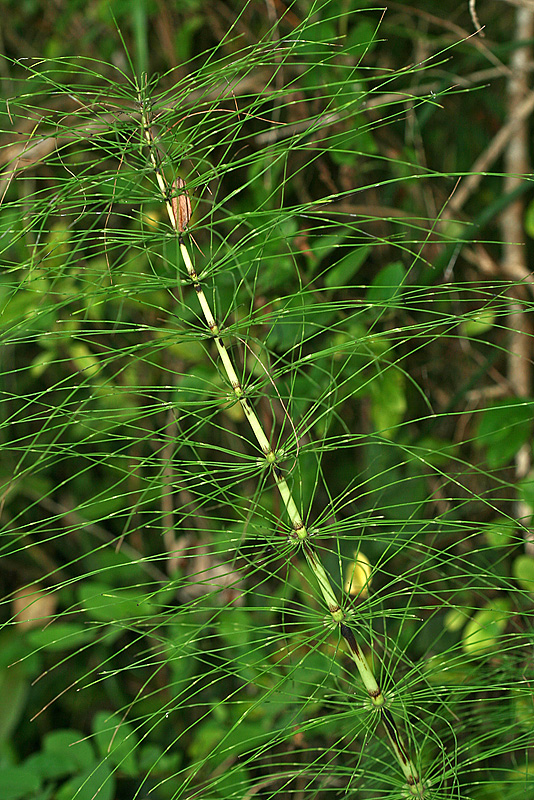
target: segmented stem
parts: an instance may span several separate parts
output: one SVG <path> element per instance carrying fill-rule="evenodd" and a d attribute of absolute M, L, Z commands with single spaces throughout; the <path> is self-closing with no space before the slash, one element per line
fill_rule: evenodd
<path fill-rule="evenodd" d="M 347 623 L 345 613 L 339 604 L 329 578 L 311 541 L 309 532 L 297 507 L 288 484 L 277 461 L 277 456 L 240 382 L 205 294 L 183 239 L 185 227 L 183 220 L 188 218 L 188 213 L 179 213 L 180 201 L 172 196 L 172 188 L 168 186 L 157 153 L 150 128 L 146 107 L 141 102 L 143 133 L 148 146 L 149 154 L 161 194 L 166 206 L 171 225 L 178 236 L 180 251 L 190 280 L 195 291 L 207 325 L 211 333 L 221 361 L 235 396 L 241 406 L 270 470 L 287 512 L 292 530 L 291 536 L 301 543 L 308 564 L 316 579 L 325 602 L 333 621 L 338 625 L 373 706 L 380 714 L 390 745 L 404 775 L 408 789 L 413 796 L 422 798 L 424 794 L 423 784 L 408 753 L 402 736 L 391 713 L 386 706 L 386 699 L 364 654 L 357 642 L 353 630 Z M 174 186 L 187 197 L 183 181 L 175 181 Z"/>

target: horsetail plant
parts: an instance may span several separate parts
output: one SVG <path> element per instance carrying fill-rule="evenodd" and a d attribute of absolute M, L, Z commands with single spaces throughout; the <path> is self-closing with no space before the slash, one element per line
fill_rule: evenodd
<path fill-rule="evenodd" d="M 239 403 L 263 454 L 265 466 L 269 468 L 286 510 L 290 526 L 290 539 L 300 547 L 315 578 L 333 623 L 338 627 L 370 699 L 372 706 L 379 715 L 392 751 L 402 771 L 409 794 L 423 799 L 425 793 L 423 781 L 408 752 L 406 744 L 395 719 L 388 707 L 388 700 L 356 639 L 349 616 L 337 599 L 334 589 L 313 542 L 313 534 L 303 520 L 280 464 L 280 453 L 274 450 L 238 376 L 224 341 L 224 332 L 217 323 L 196 271 L 185 240 L 192 213 L 190 197 L 184 180 L 180 177 L 168 182 L 153 136 L 151 122 L 146 98 L 139 92 L 138 99 L 141 110 L 142 130 L 157 183 L 173 230 L 178 238 L 179 248 L 190 282 L 196 294 L 206 323 L 235 398 Z"/>
<path fill-rule="evenodd" d="M 495 199 L 499 176 L 481 177 L 487 190 L 458 221 L 438 215 L 459 176 L 441 150 L 445 132 L 458 133 L 456 110 L 472 90 L 456 92 L 462 59 L 485 75 L 484 54 L 468 41 L 457 62 L 419 63 L 396 28 L 400 17 L 330 0 L 267 4 L 273 24 L 247 1 L 224 36 L 194 26 L 217 15 L 208 2 L 192 3 L 200 15 L 183 28 L 192 55 L 151 52 L 160 77 L 148 86 L 147 67 L 120 60 L 113 32 L 112 64 L 79 56 L 6 61 L 0 187 L 1 418 L 0 501 L 5 592 L 0 640 L 0 687 L 13 692 L 13 708 L 0 725 L 0 782 L 24 800 L 40 795 L 64 800 L 484 800 L 521 800 L 532 795 L 533 562 L 524 545 L 532 531 L 509 511 L 519 496 L 534 508 L 532 474 L 516 487 L 508 463 L 531 439 L 533 399 L 508 397 L 502 359 L 513 354 L 509 298 L 532 309 L 531 286 L 491 273 L 499 246 L 482 229 L 513 195 Z M 483 136 L 462 138 L 462 164 L 469 165 Z M 436 54 L 444 46 L 440 32 L 426 32 Z"/>

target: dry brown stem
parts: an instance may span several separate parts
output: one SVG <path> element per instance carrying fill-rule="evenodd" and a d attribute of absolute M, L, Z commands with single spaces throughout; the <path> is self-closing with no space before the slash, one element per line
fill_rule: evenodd
<path fill-rule="evenodd" d="M 511 56 L 512 73 L 508 83 L 508 110 L 510 121 L 507 127 L 513 123 L 513 135 L 509 137 L 504 155 L 505 176 L 503 189 L 505 194 L 510 194 L 520 187 L 526 175 L 531 172 L 529 149 L 528 114 L 518 111 L 534 105 L 533 99 L 534 95 L 528 84 L 529 65 L 532 59 L 532 48 L 527 44 L 518 44 L 534 36 L 534 10 L 523 7 L 516 12 L 515 39 L 518 45 Z M 531 391 L 532 371 L 532 328 L 524 303 L 526 289 L 522 286 L 516 286 L 509 289 L 510 302 L 507 324 L 510 335 L 508 347 L 508 381 L 516 397 L 528 397 Z M 525 245 L 524 218 L 525 206 L 523 198 L 519 197 L 505 209 L 500 220 L 503 243 L 502 260 L 503 272 L 529 273 Z M 531 468 L 530 447 L 526 443 L 516 455 L 515 462 L 516 480 L 522 480 Z M 527 523 L 532 515 L 532 509 L 519 500 L 515 505 L 514 513 L 519 522 Z M 526 535 L 527 549 L 534 553 L 534 539 L 529 531 Z"/>

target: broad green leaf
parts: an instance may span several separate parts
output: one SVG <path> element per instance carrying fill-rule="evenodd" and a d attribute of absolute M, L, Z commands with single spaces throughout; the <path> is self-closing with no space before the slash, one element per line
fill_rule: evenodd
<path fill-rule="evenodd" d="M 254 636 L 254 631 L 252 625 L 252 621 L 248 612 L 244 609 L 235 608 L 230 610 L 223 610 L 219 616 L 218 627 L 218 633 L 229 646 L 238 650 L 246 649 Z"/>
<path fill-rule="evenodd" d="M 534 558 L 528 555 L 520 555 L 514 559 L 512 566 L 512 573 L 522 589 L 534 594 Z"/>
<path fill-rule="evenodd" d="M 63 784 L 57 792 L 55 800 L 114 800 L 115 796 L 115 780 L 105 762 L 101 762 L 97 766 L 82 773 Z"/>
<path fill-rule="evenodd" d="M 72 649 L 91 641 L 96 637 L 96 630 L 90 626 L 73 623 L 61 622 L 57 622 L 47 626 L 42 629 L 30 631 L 27 635 L 28 640 L 32 647 L 38 649 L 43 648 L 50 651 L 59 651 Z"/>
<path fill-rule="evenodd" d="M 472 663 L 463 663 L 457 659 L 453 661 L 446 655 L 439 654 L 432 656 L 424 662 L 423 667 L 425 678 L 430 684 L 440 686 L 447 685 L 456 686 L 469 684 L 477 675 Z"/>
<path fill-rule="evenodd" d="M 86 741 L 82 732 L 70 730 L 57 730 L 46 735 L 43 749 L 26 760 L 25 765 L 38 774 L 44 780 L 72 775 L 88 768 L 95 763 L 95 757 L 91 745 Z"/>
<path fill-rule="evenodd" d="M 329 287 L 343 286 L 347 285 L 354 275 L 364 263 L 370 251 L 370 247 L 360 247 L 353 250 L 339 261 L 328 271 L 325 277 L 325 285 Z"/>
<path fill-rule="evenodd" d="M 213 399 L 213 395 L 215 386 L 220 387 L 222 397 L 222 387 L 217 373 L 214 369 L 204 365 L 200 364 L 192 366 L 188 369 L 187 373 L 181 376 L 177 384 L 175 399 L 178 408 L 183 409 L 194 408 L 203 404 L 206 398 Z"/>
<path fill-rule="evenodd" d="M 218 765 L 223 763 L 230 753 L 237 755 L 251 751 L 259 747 L 270 738 L 270 731 L 266 729 L 272 722 L 262 709 L 262 718 L 254 719 L 252 715 L 234 726 L 231 718 L 226 719 L 226 712 L 221 709 L 224 720 L 211 718 L 195 729 L 195 738 L 188 750 L 189 756 L 194 760 L 208 758 L 211 765 Z M 240 718 L 246 709 L 241 703 L 238 707 Z"/>
<path fill-rule="evenodd" d="M 393 262 L 382 269 L 375 278 L 372 283 L 367 292 L 367 299 L 370 303 L 379 305 L 382 304 L 387 305 L 394 297 L 400 297 L 404 289 L 404 281 L 406 274 L 405 269 L 401 262 Z"/>
<path fill-rule="evenodd" d="M 510 602 L 505 599 L 497 599 L 492 601 L 484 608 L 476 612 L 465 626 L 462 635 L 462 647 L 465 652 L 474 655 L 481 654 L 495 647 L 499 637 L 506 628 L 510 615 Z"/>
<path fill-rule="evenodd" d="M 460 328 L 461 334 L 469 338 L 470 337 L 482 336 L 495 325 L 496 313 L 490 309 L 485 309 L 472 315 L 461 323 Z"/>
<path fill-rule="evenodd" d="M 530 237 L 534 237 L 534 200 L 531 200 L 528 205 L 524 218 L 524 223 L 526 231 Z"/>
<path fill-rule="evenodd" d="M 182 751 L 164 751 L 162 746 L 154 744 L 148 744 L 140 747 L 137 755 L 139 763 L 138 767 L 141 774 L 149 773 L 154 776 L 169 774 L 177 770 L 182 762 Z"/>
<path fill-rule="evenodd" d="M 239 799 L 245 797 L 250 787 L 250 774 L 248 769 L 241 765 L 237 764 L 224 771 L 213 783 L 213 787 L 218 797 L 228 800 L 231 798 Z"/>
<path fill-rule="evenodd" d="M 446 613 L 444 620 L 444 625 L 445 629 L 453 633 L 459 631 L 466 623 L 470 618 L 467 612 L 461 608 L 452 608 Z"/>
<path fill-rule="evenodd" d="M 504 547 L 508 545 L 512 542 L 515 533 L 517 529 L 516 523 L 512 520 L 506 517 L 502 517 L 496 519 L 483 528 L 484 535 L 488 542 L 493 547 Z"/>
<path fill-rule="evenodd" d="M 402 421 L 407 407 L 405 391 L 405 378 L 401 370 L 395 367 L 385 367 L 371 383 L 369 389 L 372 401 L 371 413 L 375 429 L 382 436 L 389 438 L 393 436 L 397 425 Z"/>
<path fill-rule="evenodd" d="M 362 158 L 363 154 L 377 152 L 377 146 L 376 140 L 369 128 L 365 117 L 356 115 L 354 118 L 350 127 L 342 132 L 334 134 L 330 139 L 330 154 L 332 159 L 336 164 L 352 166 L 357 164 Z M 361 95 L 361 89 L 356 84 L 353 99 Z"/>
<path fill-rule="evenodd" d="M 23 665 L 14 663 L 8 668 L 0 671 L 0 742 L 8 740 L 19 721 L 26 703 L 29 687 L 29 680 Z"/>
<path fill-rule="evenodd" d="M 19 800 L 19 798 L 32 798 L 41 787 L 41 780 L 38 774 L 30 769 L 24 764 L 0 769 L 0 797 L 4 800 Z"/>
<path fill-rule="evenodd" d="M 516 398 L 500 401 L 485 410 L 477 428 L 476 441 L 477 447 L 486 447 L 486 460 L 491 468 L 498 468 L 506 465 L 524 443 L 528 440 L 532 427 L 534 408 L 533 401 Z"/>
<path fill-rule="evenodd" d="M 136 591 L 131 589 L 111 588 L 107 584 L 91 581 L 83 583 L 79 588 L 79 597 L 89 617 L 95 620 L 104 622 L 131 619 L 137 619 L 144 616 L 150 616 L 156 612 L 156 606 L 146 598 L 142 590 Z"/>
<path fill-rule="evenodd" d="M 72 771 L 86 770 L 94 763 L 95 759 L 93 749 L 82 732 L 72 729 L 58 729 L 47 734 L 44 739 L 44 752 L 48 754 L 64 761 Z"/>
<path fill-rule="evenodd" d="M 365 46 L 365 52 L 368 53 L 374 49 L 377 39 L 376 32 L 376 28 L 369 20 L 364 18 L 356 23 L 347 35 L 346 43 L 348 50 L 353 51 L 357 54 L 361 53 L 361 48 Z M 357 8 L 362 8 L 358 4 Z"/>
<path fill-rule="evenodd" d="M 517 484 L 517 490 L 520 498 L 532 509 L 534 508 L 534 471 L 531 471 L 524 479 Z"/>
<path fill-rule="evenodd" d="M 412 455 L 413 461 L 422 464 L 441 468 L 450 463 L 451 458 L 456 455 L 458 448 L 456 444 L 447 440 L 432 436 L 428 436 L 420 439 L 409 455 Z"/>
<path fill-rule="evenodd" d="M 108 763 L 118 767 L 122 772 L 133 777 L 137 774 L 137 748 L 138 738 L 133 726 L 118 714 L 110 714 L 106 712 L 98 712 L 93 719 L 93 728 L 96 744 L 101 757 L 106 759 Z"/>

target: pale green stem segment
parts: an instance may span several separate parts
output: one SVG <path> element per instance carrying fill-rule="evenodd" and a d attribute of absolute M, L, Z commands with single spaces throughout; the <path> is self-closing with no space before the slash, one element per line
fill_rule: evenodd
<path fill-rule="evenodd" d="M 155 154 L 147 113 L 143 112 L 143 128 L 156 178 L 173 228 L 179 237 L 180 250 L 189 277 L 196 292 L 204 317 L 212 335 L 223 366 L 235 396 L 239 402 L 270 468 L 284 504 L 292 527 L 292 536 L 299 539 L 302 543 L 307 561 L 317 581 L 326 604 L 334 622 L 340 625 L 340 630 L 348 645 L 350 653 L 374 707 L 379 710 L 392 749 L 405 777 L 410 793 L 416 797 L 423 797 L 423 786 L 412 762 L 408 755 L 401 735 L 391 714 L 385 707 L 385 697 L 350 627 L 344 623 L 345 615 L 337 600 L 329 578 L 319 558 L 309 540 L 309 533 L 294 500 L 290 489 L 277 462 L 277 458 L 258 418 L 246 396 L 226 348 L 186 246 L 183 241 L 167 184 Z"/>
<path fill-rule="evenodd" d="M 149 151 L 150 157 L 161 193 L 164 200 L 172 227 L 180 237 L 180 250 L 190 279 L 196 292 L 206 322 L 212 334 L 222 363 L 233 391 L 242 408 L 268 464 L 271 468 L 275 481 L 287 511 L 295 537 L 303 540 L 308 537 L 308 532 L 292 496 L 289 486 L 276 462 L 276 456 L 258 418 L 244 392 L 226 348 L 186 246 L 183 242 L 167 184 L 155 154 L 149 122 L 146 112 L 143 112 L 143 128 Z"/>
<path fill-rule="evenodd" d="M 180 240 L 180 250 L 189 276 L 194 287 L 207 324 L 213 336 L 220 358 L 233 391 L 242 408 L 268 464 L 272 471 L 277 486 L 287 511 L 293 530 L 293 534 L 300 539 L 308 538 L 308 532 L 292 496 L 289 486 L 276 462 L 276 456 L 259 420 L 244 391 L 231 361 L 227 350 L 204 293 L 184 242 Z"/>

